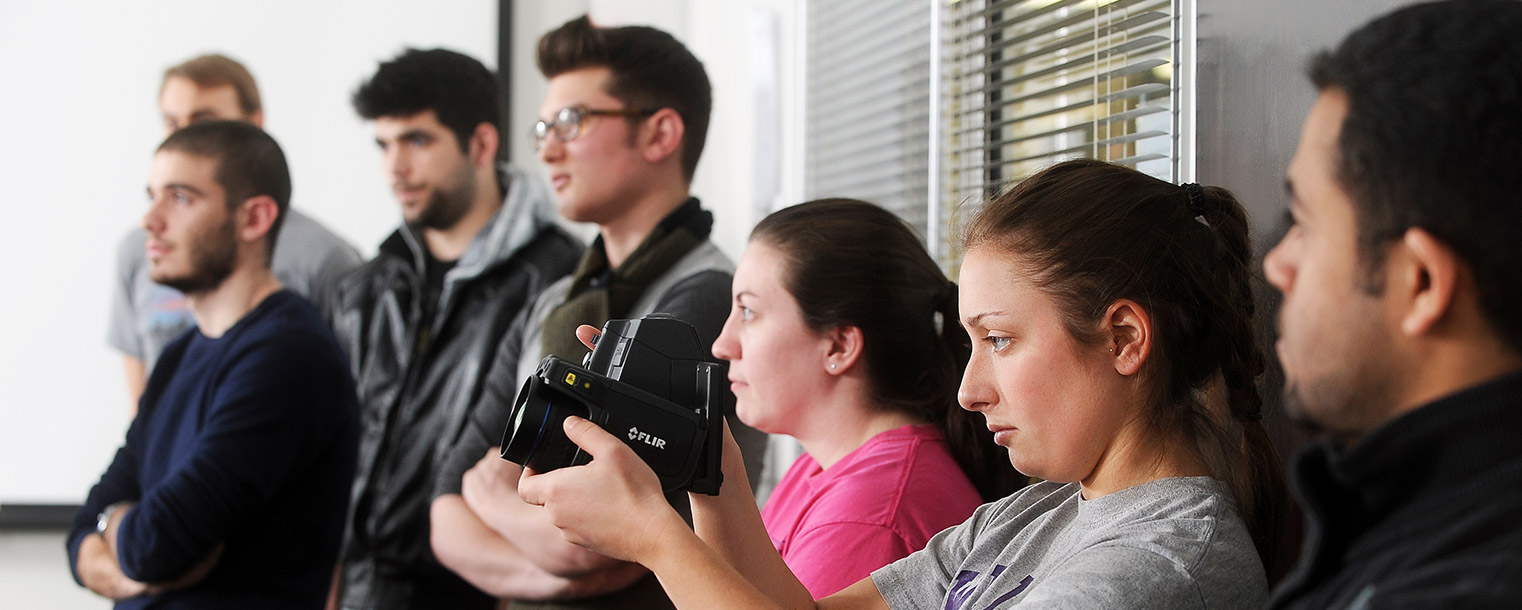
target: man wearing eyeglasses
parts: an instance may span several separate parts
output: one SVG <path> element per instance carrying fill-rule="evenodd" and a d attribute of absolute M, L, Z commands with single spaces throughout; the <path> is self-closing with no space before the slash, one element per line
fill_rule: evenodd
<path fill-rule="evenodd" d="M 439 453 L 460 434 L 472 399 L 479 394 L 499 342 L 525 305 L 552 282 L 570 272 L 584 247 L 555 224 L 550 197 L 542 181 L 495 159 L 500 145 L 498 84 L 494 75 L 475 59 L 447 50 L 409 50 L 383 65 L 352 97 L 357 114 L 372 121 L 385 175 L 401 207 L 403 224 L 380 245 L 378 256 L 340 285 L 332 322 L 351 360 L 361 402 L 363 431 L 337 586 L 339 607 L 373 609 L 448 608 L 492 608 L 496 602 L 440 565 L 429 550 L 428 509 Z"/>
<path fill-rule="evenodd" d="M 550 177 L 560 213 L 570 220 L 595 223 L 600 232 L 573 274 L 545 290 L 495 359 L 485 390 L 459 443 L 449 453 L 432 507 L 432 545 L 440 561 L 483 590 L 506 599 L 512 608 L 658 608 L 671 606 L 659 584 L 642 566 L 620 562 L 567 543 L 539 507 L 524 504 L 515 491 L 521 468 L 500 458 L 498 448 L 517 390 L 543 357 L 552 354 L 578 362 L 586 352 L 573 333 L 580 324 L 601 326 L 605 321 L 663 311 L 694 325 L 701 340 L 711 347 L 728 313 L 733 265 L 708 238 L 713 218 L 688 191 L 705 140 L 711 104 L 711 88 L 702 64 L 672 35 L 647 27 L 598 28 L 582 16 L 541 37 L 538 48 L 539 67 L 550 83 L 532 134 Z M 730 417 L 730 425 L 746 458 L 748 472 L 760 474 L 766 436 Z M 670 499 L 685 510 L 685 492 Z"/>

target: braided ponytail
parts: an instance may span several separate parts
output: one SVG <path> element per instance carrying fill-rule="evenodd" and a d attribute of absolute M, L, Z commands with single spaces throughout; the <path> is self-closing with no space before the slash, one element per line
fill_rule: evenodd
<path fill-rule="evenodd" d="M 1262 420 L 1262 399 L 1256 382 L 1265 369 L 1265 356 L 1256 343 L 1254 317 L 1256 310 L 1250 268 L 1252 257 L 1246 212 L 1229 191 L 1215 186 L 1204 190 L 1204 219 L 1216 237 L 1216 291 L 1202 285 L 1201 293 L 1210 297 L 1208 315 L 1218 320 L 1225 341 L 1218 368 L 1226 390 L 1224 419 L 1232 425 L 1218 426 L 1214 433 L 1222 454 L 1236 458 L 1237 463 L 1223 473 L 1235 496 L 1240 514 L 1254 538 L 1271 584 L 1286 573 L 1293 559 L 1280 535 L 1281 525 L 1286 522 L 1288 503 L 1285 480 L 1277 454 Z M 1240 430 L 1235 442 L 1228 430 Z"/>

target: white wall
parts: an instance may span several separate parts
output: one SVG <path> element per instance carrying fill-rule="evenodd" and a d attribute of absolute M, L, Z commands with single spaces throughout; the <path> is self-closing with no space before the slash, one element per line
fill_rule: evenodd
<path fill-rule="evenodd" d="M 665 30 L 687 45 L 705 66 L 714 89 L 714 107 L 705 149 L 691 189 L 716 216 L 713 238 L 732 258 L 738 259 L 752 226 L 765 214 L 757 212 L 757 194 L 771 195 L 758 204 L 765 210 L 802 201 L 802 168 L 782 162 L 780 172 L 760 173 L 771 178 L 757 182 L 757 163 L 766 153 L 757 148 L 760 142 L 775 141 L 780 154 L 772 153 L 773 162 L 801 160 L 801 129 L 780 127 L 801 125 L 794 101 L 801 39 L 795 37 L 799 0 L 570 0 L 555 2 L 518 2 L 514 14 L 514 61 L 511 80 L 513 125 L 508 128 L 512 159 L 542 172 L 526 133 L 535 120 L 546 86 L 533 61 L 538 38 L 545 32 L 585 12 L 600 26 L 647 25 Z M 755 68 L 769 57 L 778 69 L 771 81 L 776 94 L 758 101 L 756 81 L 765 76 Z M 770 44 L 762 40 L 765 35 L 752 33 L 770 20 L 774 25 Z M 758 105 L 772 102 L 778 110 L 774 121 L 757 120 L 768 115 Z"/>
<path fill-rule="evenodd" d="M 752 227 L 769 211 L 802 201 L 801 35 L 801 0 L 570 0 L 555 2 L 517 2 L 514 10 L 513 61 L 510 87 L 512 98 L 511 155 L 515 161 L 542 171 L 526 134 L 535 119 L 547 85 L 534 64 L 534 49 L 541 34 L 585 12 L 600 26 L 647 25 L 667 31 L 685 44 L 703 62 L 713 87 L 713 108 L 707 141 L 691 190 L 716 217 L 712 238 L 732 259 L 738 260 Z M 788 437 L 774 437 L 766 472 L 768 491 L 802 449 Z"/>
<path fill-rule="evenodd" d="M 0 503 L 78 503 L 108 462 L 128 423 L 120 358 L 104 341 L 115 244 L 143 211 L 145 177 L 152 151 L 162 136 L 155 102 L 162 69 L 202 52 L 221 51 L 247 64 L 262 86 L 267 129 L 281 142 L 293 167 L 294 205 L 327 223 L 368 255 L 398 221 L 395 204 L 382 182 L 369 126 L 354 116 L 347 99 L 357 83 L 405 46 L 452 48 L 496 66 L 497 2 L 474 0 L 427 4 L 397 0 L 271 1 L 238 5 L 181 0 L 129 3 L 100 0 L 49 3 L 0 0 L 0 115 L 12 119 L 6 146 L 0 146 L 0 176 L 10 188 L 11 235 L 0 241 L 0 282 L 10 293 L 0 313 Z M 602 25 L 646 24 L 670 31 L 703 61 L 713 82 L 715 107 L 706 148 L 692 189 L 716 215 L 715 240 L 737 259 L 751 227 L 767 210 L 800 200 L 802 171 L 781 161 L 801 159 L 798 130 L 778 126 L 800 124 L 796 102 L 798 0 L 568 0 L 515 2 L 510 92 L 514 123 L 504 128 L 514 161 L 542 172 L 524 133 L 533 122 L 546 85 L 534 65 L 533 48 L 540 34 L 586 11 Z"/>
<path fill-rule="evenodd" d="M 127 404 L 119 356 L 104 343 L 115 245 L 145 208 L 144 184 L 152 152 L 162 135 L 155 101 L 163 69 L 202 52 L 219 51 L 245 62 L 262 86 L 267 128 L 283 146 L 293 168 L 294 205 L 329 224 L 368 255 L 399 219 L 396 204 L 383 182 L 370 128 L 349 109 L 349 93 L 383 61 L 407 46 L 452 48 L 496 66 L 497 1 L 467 0 L 425 4 L 398 0 L 270 0 L 254 3 L 225 3 L 194 0 L 37 2 L 0 0 L 0 116 L 7 119 L 5 143 L 0 148 L 0 180 L 8 187 L 6 236 L 0 240 L 0 283 L 8 293 L 0 307 L 0 493 L 0 503 L 79 503 L 120 444 L 127 422 Z"/>

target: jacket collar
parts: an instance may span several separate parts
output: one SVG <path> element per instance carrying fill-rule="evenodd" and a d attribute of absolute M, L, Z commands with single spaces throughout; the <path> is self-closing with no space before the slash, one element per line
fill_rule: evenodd
<path fill-rule="evenodd" d="M 1463 485 L 1498 464 L 1518 459 L 1517 439 L 1522 437 L 1522 372 L 1515 372 L 1451 394 L 1403 415 L 1372 431 L 1352 446 L 1344 448 L 1327 439 L 1307 447 L 1296 460 L 1296 487 L 1313 511 L 1334 508 L 1369 525 L 1418 500 Z"/>
<path fill-rule="evenodd" d="M 475 278 L 494 266 L 511 258 L 535 239 L 540 232 L 555 222 L 555 213 L 551 196 L 541 180 L 510 164 L 503 163 L 498 166 L 498 179 L 505 192 L 503 204 L 499 210 L 474 238 L 454 268 L 446 275 L 445 292 L 451 292 L 450 286 Z M 404 225 L 393 232 L 379 247 L 380 254 L 399 257 L 410 262 L 414 270 L 421 273 L 424 265 L 424 243 L 420 235 L 410 227 Z"/>

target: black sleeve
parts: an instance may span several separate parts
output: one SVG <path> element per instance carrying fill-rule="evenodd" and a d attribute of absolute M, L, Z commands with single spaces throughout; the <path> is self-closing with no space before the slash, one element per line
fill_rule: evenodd
<path fill-rule="evenodd" d="M 432 497 L 461 493 L 463 474 L 477 463 L 489 448 L 500 446 L 510 412 L 523 381 L 517 378 L 517 370 L 523 347 L 522 343 L 526 328 L 534 308 L 531 303 L 524 307 L 501 339 L 489 369 L 482 379 L 483 386 L 479 398 L 470 408 L 470 413 L 458 439 L 445 450 L 436 470 Z"/>
<path fill-rule="evenodd" d="M 669 314 L 694 326 L 701 342 L 709 348 L 710 355 L 712 346 L 721 332 L 731 309 L 731 294 L 732 274 L 720 271 L 704 271 L 685 278 L 671 287 L 656 303 L 654 311 Z M 762 479 L 762 470 L 768 445 L 766 434 L 741 422 L 734 414 L 734 396 L 726 391 L 726 415 L 732 433 L 741 449 L 753 493 Z"/>
<path fill-rule="evenodd" d="M 692 325 L 695 329 L 701 343 L 709 348 L 709 355 L 712 356 L 711 347 L 721 332 L 730 311 L 732 275 L 722 271 L 703 271 L 682 279 L 665 292 L 655 304 L 652 312 L 669 314 Z"/>

